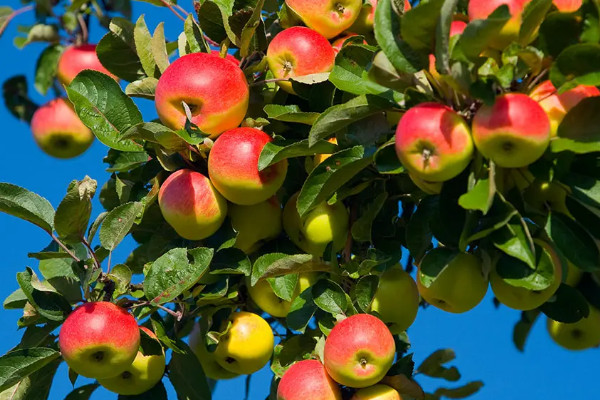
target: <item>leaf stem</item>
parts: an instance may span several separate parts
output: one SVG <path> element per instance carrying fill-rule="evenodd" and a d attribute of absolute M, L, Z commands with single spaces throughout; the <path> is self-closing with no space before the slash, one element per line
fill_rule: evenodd
<path fill-rule="evenodd" d="M 16 10 L 9 14 L 4 23 L 0 25 L 0 37 L 6 29 L 11 20 L 17 16 L 21 14 L 29 11 L 34 9 L 34 5 L 29 5 Z"/>
<path fill-rule="evenodd" d="M 88 250 L 94 261 L 94 264 L 96 269 L 100 269 L 101 267 L 100 263 L 97 257 L 97 256 L 89 243 L 83 236 L 82 239 L 81 237 L 82 242 Z"/>
<path fill-rule="evenodd" d="M 69 249 L 59 240 L 60 239 L 53 234 L 55 233 L 49 232 L 52 238 L 67 254 L 77 262 L 78 262 L 82 261 Z"/>
<path fill-rule="evenodd" d="M 169 8 L 178 18 L 184 22 L 185 22 L 185 18 L 180 15 L 173 7 L 168 0 L 160 0 L 162 4 Z"/>

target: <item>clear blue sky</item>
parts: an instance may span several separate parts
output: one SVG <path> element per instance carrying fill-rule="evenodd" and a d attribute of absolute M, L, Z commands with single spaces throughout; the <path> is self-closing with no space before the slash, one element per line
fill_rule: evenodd
<path fill-rule="evenodd" d="M 416 323 L 408 330 L 417 364 L 434 351 L 441 348 L 453 348 L 458 356 L 455 362 L 463 376 L 460 383 L 482 379 L 486 386 L 472 398 L 477 400 L 532 399 L 597 398 L 598 389 L 594 383 L 598 376 L 599 354 L 597 349 L 578 353 L 565 351 L 553 343 L 546 333 L 544 317 L 537 321 L 523 354 L 519 353 L 512 344 L 512 327 L 521 314 L 503 307 L 494 309 L 491 292 L 475 310 L 463 315 L 447 314 L 432 307 L 420 311 Z M 70 181 L 89 175 L 102 185 L 109 177 L 102 162 L 107 148 L 96 141 L 90 150 L 75 160 L 62 161 L 51 158 L 38 149 L 26 124 L 18 121 L 0 105 L 1 138 L 0 165 L 0 181 L 13 183 L 30 189 L 45 197 L 56 207 L 63 196 Z M 26 266 L 37 267 L 37 260 L 27 258 L 27 253 L 40 250 L 50 242 L 47 234 L 31 224 L 0 213 L 0 248 L 2 275 L 0 282 L 0 296 L 3 300 L 18 287 L 15 278 L 16 273 L 24 270 Z M 15 74 L 25 74 L 32 83 L 35 62 L 44 45 L 33 44 L 20 51 L 11 44 L 18 24 L 33 24 L 33 15 L 27 14 L 16 18 L 0 41 L 0 83 Z M 134 1 L 134 19 L 144 12 L 151 31 L 161 21 L 165 21 L 167 38 L 174 41 L 182 28 L 182 22 L 168 11 Z M 16 322 L 20 316 L 20 311 L 4 310 L 0 318 L 4 329 L 0 330 L 0 352 L 4 353 L 20 341 L 21 332 L 17 331 Z M 240 400 L 244 398 L 245 376 L 217 384 L 214 400 Z M 266 368 L 252 377 L 250 400 L 263 400 L 269 391 L 270 371 Z M 64 363 L 58 373 L 50 396 L 51 400 L 61 400 L 72 390 Z M 124 261 L 133 246 L 132 240 L 125 240 L 114 255 L 114 261 Z M 152 102 L 142 100 L 137 102 L 147 120 L 156 117 Z M 418 380 L 426 391 L 434 391 L 437 387 L 445 385 L 443 381 L 427 379 L 419 376 Z M 117 396 L 99 388 L 92 397 L 93 400 L 114 400 Z M 40 104 L 51 99 L 39 95 L 31 85 L 30 90 L 33 99 Z M 101 35 L 101 29 L 94 25 L 91 33 L 92 41 L 98 41 Z M 21 3 L 17 0 L 3 0 L 1 4 L 18 8 Z M 170 399 L 176 399 L 172 389 L 165 379 Z M 101 213 L 101 207 L 96 200 L 94 215 Z M 191 2 L 184 2 L 183 6 L 191 11 Z M 87 383 L 81 378 L 77 384 Z"/>

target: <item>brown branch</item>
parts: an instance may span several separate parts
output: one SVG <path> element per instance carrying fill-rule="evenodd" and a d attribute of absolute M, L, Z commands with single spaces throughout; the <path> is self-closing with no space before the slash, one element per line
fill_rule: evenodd
<path fill-rule="evenodd" d="M 94 261 L 95 266 L 98 270 L 99 269 L 101 268 L 100 263 L 94 251 L 91 246 L 85 238 L 81 238 L 82 242 L 84 245 L 88 250 Z"/>

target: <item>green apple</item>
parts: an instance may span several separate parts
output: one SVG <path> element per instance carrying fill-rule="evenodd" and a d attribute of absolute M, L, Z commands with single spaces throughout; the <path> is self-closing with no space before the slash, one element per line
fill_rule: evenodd
<path fill-rule="evenodd" d="M 418 312 L 419 302 L 419 294 L 417 286 L 412 277 L 399 265 L 389 269 L 382 274 L 379 280 L 379 284 L 372 302 L 370 310 L 378 313 L 381 319 L 386 323 L 393 334 L 397 334 L 406 330 L 414 321 Z"/>
<path fill-rule="evenodd" d="M 559 345 L 569 350 L 583 350 L 600 346 L 600 311 L 590 305 L 590 315 L 586 318 L 574 323 L 562 323 L 548 318 L 547 323 L 547 329 L 552 339 Z"/>
<path fill-rule="evenodd" d="M 248 292 L 251 298 L 257 306 L 267 313 L 275 317 L 281 318 L 286 317 L 290 310 L 294 298 L 314 284 L 318 275 L 315 273 L 308 273 L 304 274 L 300 274 L 298 282 L 291 302 L 282 299 L 275 294 L 269 282 L 265 279 L 259 280 L 253 287 L 250 283 L 250 279 L 248 277 L 246 281 Z"/>
<path fill-rule="evenodd" d="M 282 209 L 280 204 L 276 197 L 273 197 L 268 200 L 254 205 L 247 206 L 232 204 L 229 207 L 229 215 L 233 229 L 237 232 L 237 238 L 234 246 L 247 254 L 251 254 L 260 248 L 263 243 L 277 237 L 280 233 L 282 229 Z"/>
<path fill-rule="evenodd" d="M 550 210 L 562 213 L 568 216 L 572 217 L 566 206 L 567 189 L 558 183 L 536 180 L 524 191 L 524 199 L 534 208 L 541 211 L 546 212 Z"/>
<path fill-rule="evenodd" d="M 574 265 L 570 262 L 568 262 L 567 265 L 567 275 L 565 279 L 565 284 L 566 284 L 572 287 L 576 287 L 579 283 L 581 280 L 583 275 L 583 271 L 579 268 Z"/>
<path fill-rule="evenodd" d="M 229 371 L 220 366 L 217 362 L 213 353 L 209 352 L 205 345 L 203 336 L 199 324 L 196 322 L 191 332 L 189 338 L 189 345 L 201 364 L 203 371 L 206 377 L 215 380 L 222 380 L 231 379 L 240 375 Z"/>

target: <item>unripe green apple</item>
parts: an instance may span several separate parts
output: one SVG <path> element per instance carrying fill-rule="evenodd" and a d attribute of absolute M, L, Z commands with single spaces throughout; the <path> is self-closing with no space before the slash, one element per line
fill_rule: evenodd
<path fill-rule="evenodd" d="M 136 357 L 140 343 L 140 334 L 138 325 L 134 317 L 124 309 L 112 303 L 106 302 L 88 302 L 79 307 L 70 314 L 61 327 L 59 337 L 59 344 L 62 356 L 71 369 L 78 374 L 86 377 L 98 379 L 114 377 L 127 369 L 132 363 Z"/>
<path fill-rule="evenodd" d="M 417 277 L 417 284 L 419 292 L 424 299 L 430 304 L 443 310 L 454 313 L 463 313 L 472 309 L 480 303 L 484 298 L 488 288 L 488 281 L 484 275 L 481 260 L 474 255 L 469 253 L 458 253 L 441 271 L 435 280 L 427 288 L 422 282 L 427 278 L 419 266 Z"/>
<path fill-rule="evenodd" d="M 246 279 L 246 285 L 250 296 L 254 303 L 265 312 L 275 317 L 281 318 L 286 317 L 290 310 L 293 300 L 302 292 L 315 283 L 318 275 L 315 273 L 304 273 L 299 275 L 298 283 L 295 289 L 292 297 L 292 301 L 287 301 L 282 299 L 275 294 L 269 282 L 265 279 L 259 280 L 253 287 L 250 283 L 250 279 Z"/>
<path fill-rule="evenodd" d="M 381 319 L 386 323 L 393 334 L 397 334 L 406 330 L 413 323 L 416 318 L 419 306 L 419 294 L 416 283 L 413 279 L 401 266 L 397 265 L 387 270 L 380 276 L 378 288 L 372 301 L 370 310 L 378 313 Z"/>
<path fill-rule="evenodd" d="M 574 323 L 563 323 L 547 318 L 547 329 L 552 339 L 558 344 L 564 348 L 570 350 L 583 350 L 600 346 L 600 311 L 590 305 L 590 313 L 588 317 Z"/>
<path fill-rule="evenodd" d="M 214 353 L 215 359 L 222 367 L 231 372 L 239 374 L 251 374 L 259 370 L 267 364 L 273 352 L 274 346 L 274 336 L 271 328 L 267 322 L 257 314 L 240 311 L 232 314 L 229 319 L 231 324 L 227 333 L 221 337 Z"/>
<path fill-rule="evenodd" d="M 307 26 L 329 39 L 334 37 L 351 27 L 358 17 L 361 10 L 362 4 L 362 0 L 286 0 L 287 7 L 295 14 L 300 17 Z"/>
<path fill-rule="evenodd" d="M 570 212 L 566 206 L 567 189 L 559 184 L 557 183 L 536 180 L 524 191 L 524 199 L 535 209 L 545 212 L 552 210 L 566 215 L 571 216 Z"/>
<path fill-rule="evenodd" d="M 277 391 L 277 400 L 342 400 L 342 396 L 340 388 L 328 375 L 323 365 L 317 360 L 303 360 L 293 364 L 285 373 L 279 383 Z"/>
<path fill-rule="evenodd" d="M 243 251 L 247 254 L 251 254 L 261 247 L 263 243 L 275 238 L 282 232 L 282 207 L 276 197 L 272 197 L 266 201 L 250 206 L 244 206 L 233 204 L 229 204 L 229 215 L 233 229 L 237 232 L 235 247 Z"/>
<path fill-rule="evenodd" d="M 581 280 L 583 276 L 583 271 L 579 268 L 574 265 L 570 262 L 567 262 L 567 275 L 565 279 L 565 284 L 566 284 L 572 287 L 576 287 L 579 283 Z"/>
<path fill-rule="evenodd" d="M 145 356 L 139 350 L 137 355 L 131 365 L 124 371 L 118 375 L 110 378 L 98 379 L 98 383 L 108 390 L 121 395 L 133 396 L 141 394 L 146 392 L 152 388 L 161 380 L 165 370 L 165 358 L 164 351 L 159 355 L 151 355 Z M 139 327 L 151 337 L 156 338 L 153 332 L 144 327 Z"/>
<path fill-rule="evenodd" d="M 509 93 L 497 97 L 495 102 L 492 106 L 484 105 L 477 111 L 473 120 L 472 129 L 473 137 L 476 147 L 485 157 L 494 161 L 498 166 L 506 168 L 520 168 L 530 165 L 542 156 L 549 144 L 550 136 L 550 120 L 541 106 L 527 95 L 516 93 Z"/>
<path fill-rule="evenodd" d="M 324 363 L 327 373 L 337 382 L 348 387 L 359 388 L 367 387 L 377 383 L 384 377 L 392 365 L 395 354 L 395 344 L 393 336 L 385 324 L 377 317 L 367 314 L 357 314 L 347 318 L 336 324 L 325 341 L 324 354 Z"/>
<path fill-rule="evenodd" d="M 376 385 L 358 390 L 350 400 L 402 400 L 402 398 L 398 392 L 394 389 L 389 386 L 382 384 L 376 384 Z"/>
<path fill-rule="evenodd" d="M 506 23 L 497 36 L 490 42 L 490 46 L 501 51 L 512 42 L 519 38 L 519 33 L 522 21 L 522 15 L 525 5 L 531 0 L 470 0 L 468 6 L 468 14 L 470 20 L 485 19 L 495 10 L 502 5 L 507 5 L 511 16 L 510 20 Z"/>
<path fill-rule="evenodd" d="M 57 77 L 60 83 L 66 86 L 68 86 L 75 77 L 83 70 L 92 70 L 100 72 L 110 76 L 117 81 L 119 79 L 110 73 L 101 63 L 96 53 L 96 44 L 81 44 L 67 47 L 61 55 L 58 62 L 57 69 Z"/>
<path fill-rule="evenodd" d="M 300 218 L 296 205 L 299 193 L 297 193 L 288 200 L 283 212 L 283 227 L 289 237 L 299 248 L 308 253 L 317 256 L 322 256 L 328 244 L 333 241 L 333 251 L 338 251 L 343 248 L 347 238 L 349 221 L 349 215 L 343 203 L 339 202 L 329 206 L 326 202 L 321 203 L 302 218 Z"/>
<path fill-rule="evenodd" d="M 237 377 L 239 374 L 226 370 L 216 361 L 214 353 L 208 351 L 204 343 L 204 339 L 199 324 L 195 323 L 189 337 L 189 345 L 201 364 L 203 372 L 207 378 L 215 380 L 225 380 Z"/>
<path fill-rule="evenodd" d="M 75 157 L 81 154 L 88 149 L 94 140 L 94 136 L 88 127 L 84 125 L 74 110 L 72 104 L 67 100 L 63 98 L 57 98 L 43 105 L 34 112 L 31 122 L 31 128 L 35 141 L 44 152 L 52 156 L 65 159 Z"/>
<path fill-rule="evenodd" d="M 227 213 L 227 202 L 215 189 L 210 180 L 198 172 L 183 169 L 171 174 L 167 180 L 161 186 L 158 197 L 159 205 L 163 216 L 181 237 L 191 240 L 199 240 L 209 237 L 217 231 L 224 221 Z"/>

